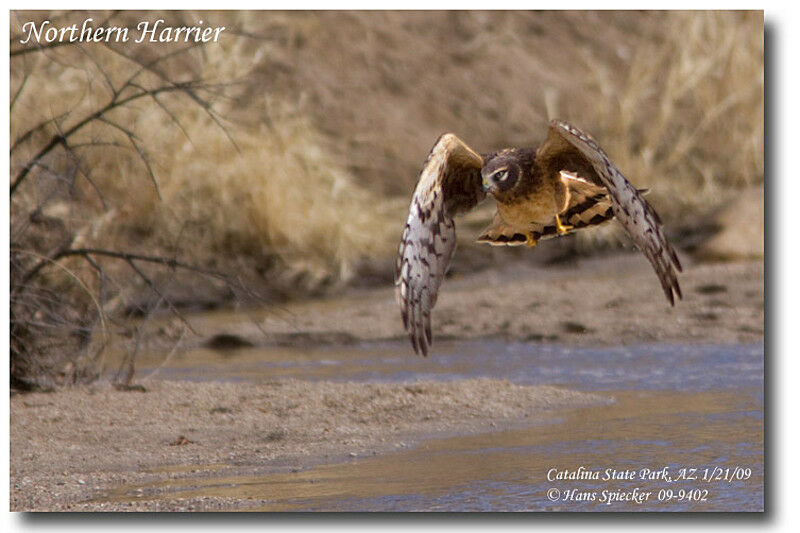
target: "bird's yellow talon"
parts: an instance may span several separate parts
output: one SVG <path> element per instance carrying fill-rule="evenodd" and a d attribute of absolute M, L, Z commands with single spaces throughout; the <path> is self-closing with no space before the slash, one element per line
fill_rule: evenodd
<path fill-rule="evenodd" d="M 558 213 L 555 217 L 557 233 L 560 235 L 563 235 L 567 233 L 574 228 L 570 225 L 563 225 L 560 220 Z"/>
<path fill-rule="evenodd" d="M 537 245 L 538 241 L 534 238 L 532 234 L 527 234 L 526 246 L 530 247 L 534 247 Z"/>

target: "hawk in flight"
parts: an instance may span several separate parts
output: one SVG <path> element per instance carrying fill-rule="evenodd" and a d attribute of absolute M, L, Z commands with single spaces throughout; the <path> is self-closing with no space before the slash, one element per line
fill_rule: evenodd
<path fill-rule="evenodd" d="M 536 150 L 511 148 L 483 155 L 476 153 L 451 132 L 442 135 L 429 153 L 412 198 L 409 215 L 402 235 L 395 271 L 395 290 L 403 321 L 415 352 L 426 355 L 431 341 L 431 312 L 456 243 L 454 216 L 472 209 L 490 194 L 497 200 L 497 209 L 493 221 L 482 233 L 477 241 L 495 245 L 522 245 L 535 246 L 538 240 L 563 235 L 579 229 L 600 224 L 616 217 L 653 266 L 669 303 L 674 306 L 674 296 L 682 297 L 677 278 L 681 265 L 673 248 L 665 238 L 660 218 L 642 195 L 647 191 L 636 189 L 614 165 L 593 138 L 565 122 L 553 119 L 550 124 L 548 137 Z"/>

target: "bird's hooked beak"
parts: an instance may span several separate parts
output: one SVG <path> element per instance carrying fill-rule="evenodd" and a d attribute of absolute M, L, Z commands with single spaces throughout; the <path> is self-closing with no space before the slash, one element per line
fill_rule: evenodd
<path fill-rule="evenodd" d="M 498 185 L 496 177 L 500 175 L 504 180 L 508 173 L 508 167 L 506 166 L 498 169 L 493 170 L 490 174 L 487 175 L 482 172 L 481 174 L 482 178 L 482 188 L 484 192 L 487 192 L 494 188 Z"/>

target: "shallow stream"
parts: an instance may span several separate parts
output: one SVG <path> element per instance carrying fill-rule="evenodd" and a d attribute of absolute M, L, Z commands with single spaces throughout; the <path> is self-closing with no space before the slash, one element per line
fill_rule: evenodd
<path fill-rule="evenodd" d="M 152 486 L 165 491 L 164 497 L 212 496 L 271 502 L 257 510 L 311 511 L 763 511 L 763 358 L 763 345 L 648 345 L 593 349 L 537 344 L 474 341 L 437 344 L 430 359 L 415 358 L 404 343 L 381 343 L 331 348 L 248 348 L 226 351 L 198 350 L 166 362 L 138 360 L 141 377 L 156 372 L 149 379 L 265 381 L 288 377 L 307 380 L 386 381 L 444 380 L 488 376 L 525 384 L 544 384 L 599 393 L 612 399 L 608 404 L 556 411 L 548 422 L 529 427 L 461 437 L 433 438 L 411 449 L 334 464 L 260 476 L 184 478 Z M 135 499 L 134 489 L 122 488 L 107 497 L 116 501 Z"/>

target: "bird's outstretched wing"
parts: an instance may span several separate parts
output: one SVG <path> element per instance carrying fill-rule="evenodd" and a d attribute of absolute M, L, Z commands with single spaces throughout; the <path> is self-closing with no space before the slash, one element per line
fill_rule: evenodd
<path fill-rule="evenodd" d="M 590 136 L 564 121 L 554 120 L 550 123 L 549 136 L 537 151 L 537 159 L 553 170 L 567 170 L 575 172 L 599 182 L 608 189 L 614 214 L 637 246 L 645 255 L 652 265 L 660 281 L 665 294 L 670 304 L 674 305 L 674 295 L 682 297 L 677 275 L 682 269 L 676 253 L 665 237 L 660 218 L 643 196 L 624 176 L 609 159 L 607 155 Z M 587 162 L 595 172 L 587 171 Z"/>
<path fill-rule="evenodd" d="M 422 170 L 411 202 L 408 219 L 403 232 L 395 269 L 395 292 L 405 328 L 409 335 L 415 352 L 426 355 L 432 339 L 430 313 L 436 302 L 439 287 L 443 279 L 456 242 L 454 215 L 471 209 L 486 197 L 482 188 L 480 171 L 484 160 L 453 134 L 447 133 L 440 137 L 429 154 Z"/>

